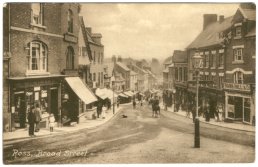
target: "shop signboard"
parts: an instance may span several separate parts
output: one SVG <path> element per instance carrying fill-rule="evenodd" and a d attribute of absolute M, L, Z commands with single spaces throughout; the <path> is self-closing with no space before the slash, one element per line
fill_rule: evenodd
<path fill-rule="evenodd" d="M 250 91 L 251 89 L 250 90 L 250 85 L 248 84 L 244 84 L 230 83 L 224 83 L 224 89 L 234 90 L 245 91 Z"/>

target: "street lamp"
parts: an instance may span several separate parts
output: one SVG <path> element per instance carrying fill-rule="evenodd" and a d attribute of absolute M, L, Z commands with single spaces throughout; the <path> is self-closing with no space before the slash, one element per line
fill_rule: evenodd
<path fill-rule="evenodd" d="M 200 128 L 199 123 L 198 106 L 199 106 L 198 103 L 199 98 L 198 100 L 199 84 L 199 70 L 202 66 L 202 56 L 200 56 L 199 52 L 197 51 L 199 50 L 197 50 L 194 55 L 193 58 L 193 66 L 195 70 L 196 74 L 196 110 L 195 125 L 195 129 L 194 146 L 196 148 L 200 148 Z"/>
<path fill-rule="evenodd" d="M 114 91 L 115 85 L 114 81 L 112 84 L 113 94 L 113 114 L 115 114 L 115 104 L 114 93 L 115 89 Z"/>

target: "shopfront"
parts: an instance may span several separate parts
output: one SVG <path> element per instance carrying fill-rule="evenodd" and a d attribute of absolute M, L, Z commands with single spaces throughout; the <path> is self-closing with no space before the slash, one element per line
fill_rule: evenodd
<path fill-rule="evenodd" d="M 62 74 L 58 76 L 54 76 L 34 77 L 25 77 L 9 78 L 11 90 L 11 98 L 10 96 L 11 104 L 11 113 L 12 128 L 25 128 L 28 122 L 27 117 L 29 111 L 31 110 L 32 106 L 39 104 L 41 110 L 42 116 L 42 120 L 39 125 L 42 127 L 48 127 L 48 118 L 50 113 L 54 114 L 56 120 L 60 121 L 60 114 L 59 109 L 61 105 L 61 99 L 59 98 L 61 94 L 61 81 L 63 78 Z"/>
<path fill-rule="evenodd" d="M 255 105 L 254 100 L 252 97 L 251 92 L 250 85 L 242 84 L 232 84 L 226 83 L 225 85 L 224 83 L 224 88 L 228 90 L 225 93 L 225 113 L 226 119 L 237 121 L 242 121 L 243 123 L 252 124 L 255 115 L 254 106 Z M 237 88 L 239 90 L 237 90 L 233 88 Z"/>

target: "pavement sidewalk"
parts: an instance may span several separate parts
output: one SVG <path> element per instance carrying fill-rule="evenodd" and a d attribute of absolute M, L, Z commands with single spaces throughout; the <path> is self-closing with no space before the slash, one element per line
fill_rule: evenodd
<path fill-rule="evenodd" d="M 255 132 L 255 126 L 250 125 L 246 124 L 244 124 L 241 122 L 235 122 L 231 123 L 220 121 L 222 122 L 217 122 L 216 120 L 211 118 L 209 122 L 207 122 L 204 120 L 206 119 L 201 116 L 202 117 L 199 117 L 200 122 L 201 122 L 214 125 L 223 127 L 232 129 L 246 131 L 251 132 Z M 166 112 L 172 112 L 178 115 L 186 117 L 190 119 L 192 119 L 192 115 L 191 113 L 189 117 L 185 116 L 187 115 L 186 111 L 180 110 L 178 112 L 174 112 L 174 107 L 168 107 Z M 164 111 L 164 107 L 161 103 L 161 107 Z"/>
<path fill-rule="evenodd" d="M 101 125 L 102 125 L 110 120 L 122 110 L 123 106 L 130 105 L 132 104 L 130 103 L 126 103 L 128 104 L 120 104 L 120 106 L 119 108 L 115 107 L 115 114 L 113 114 L 113 109 L 111 108 L 110 110 L 106 110 L 105 119 L 101 118 L 95 119 L 96 120 L 88 119 L 83 120 L 79 123 L 74 126 L 72 126 L 54 127 L 54 132 L 50 132 L 49 128 L 41 128 L 39 132 L 35 132 L 36 137 L 33 138 L 28 135 L 28 128 L 16 130 L 13 132 L 7 132 L 3 133 L 3 141 L 6 142 L 11 141 L 15 141 L 20 140 L 18 141 L 27 140 L 43 137 L 51 135 L 55 135 L 59 134 L 72 132 L 77 131 L 83 129 L 89 129 L 97 127 Z"/>

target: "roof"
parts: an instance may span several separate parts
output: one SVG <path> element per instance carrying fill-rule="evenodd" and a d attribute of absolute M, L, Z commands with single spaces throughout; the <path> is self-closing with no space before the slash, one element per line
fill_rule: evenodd
<path fill-rule="evenodd" d="M 169 57 L 165 59 L 163 64 L 166 65 L 168 65 L 172 63 L 172 56 L 169 56 Z"/>
<path fill-rule="evenodd" d="M 125 81 L 125 79 L 123 78 L 122 74 L 116 71 L 114 71 L 115 77 L 115 81 Z"/>
<path fill-rule="evenodd" d="M 219 44 L 225 40 L 223 38 L 219 38 L 219 34 L 224 31 L 228 29 L 232 26 L 232 22 L 233 16 L 225 18 L 222 22 L 217 21 L 217 22 L 212 23 L 205 28 L 195 39 L 187 48 L 189 49 L 194 48 L 198 48 L 210 46 Z"/>
<path fill-rule="evenodd" d="M 249 37 L 256 36 L 256 26 L 254 26 L 247 34 L 245 37 Z"/>
<path fill-rule="evenodd" d="M 124 64 L 120 62 L 117 62 L 115 63 L 126 71 L 130 71 L 130 69 Z"/>
<path fill-rule="evenodd" d="M 79 17 L 80 23 L 80 24 L 84 40 L 86 47 L 89 57 L 90 60 L 93 60 L 90 48 L 88 43 L 89 39 L 87 31 L 85 27 L 84 21 L 82 16 Z"/>
<path fill-rule="evenodd" d="M 241 8 L 240 6 L 239 11 L 241 12 L 245 19 L 256 21 L 256 10 L 254 9 L 249 9 Z"/>
<path fill-rule="evenodd" d="M 130 75 L 137 75 L 137 73 L 131 70 L 130 73 Z"/>
<path fill-rule="evenodd" d="M 172 59 L 173 63 L 186 63 L 187 61 L 187 52 L 185 51 L 178 50 L 174 50 L 174 51 Z"/>

